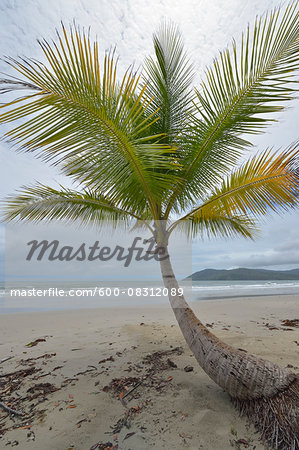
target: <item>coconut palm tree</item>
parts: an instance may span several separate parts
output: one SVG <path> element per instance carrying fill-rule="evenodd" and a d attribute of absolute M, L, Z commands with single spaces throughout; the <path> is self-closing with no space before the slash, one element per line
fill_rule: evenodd
<path fill-rule="evenodd" d="M 164 22 L 154 37 L 155 56 L 146 59 L 143 74 L 139 75 L 130 69 L 118 80 L 114 53 L 108 52 L 101 63 L 98 43 L 92 44 L 89 36 L 74 25 L 67 31 L 63 25 L 56 42 L 39 41 L 46 63 L 27 58 L 5 59 L 17 75 L 1 79 L 2 93 L 25 91 L 22 96 L 8 101 L 1 106 L 0 123 L 8 124 L 20 120 L 17 126 L 11 127 L 5 136 L 21 150 L 28 151 L 56 165 L 78 186 L 77 190 L 65 188 L 56 189 L 40 184 L 25 188 L 5 201 L 4 216 L 5 221 L 19 220 L 44 221 L 55 219 L 100 225 L 106 219 L 116 224 L 144 224 L 155 238 L 157 251 L 165 253 L 160 262 L 164 284 L 169 290 L 170 302 L 184 337 L 200 365 L 211 378 L 228 393 L 242 413 L 246 413 L 260 430 L 272 448 L 298 449 L 298 409 L 299 377 L 278 365 L 233 348 L 220 340 L 205 327 L 195 315 L 179 291 L 168 253 L 168 242 L 174 230 L 181 228 L 191 237 L 201 235 L 254 238 L 259 217 L 293 208 L 298 204 L 298 146 L 293 145 L 282 151 L 266 150 L 244 161 L 244 155 L 250 146 L 250 135 L 261 133 L 288 101 L 296 96 L 295 73 L 299 64 L 299 38 L 298 5 L 295 1 L 282 11 L 278 9 L 259 19 L 242 37 L 241 43 L 223 51 L 208 69 L 198 89 L 193 88 L 194 70 L 185 53 L 181 36 L 175 25 Z"/>

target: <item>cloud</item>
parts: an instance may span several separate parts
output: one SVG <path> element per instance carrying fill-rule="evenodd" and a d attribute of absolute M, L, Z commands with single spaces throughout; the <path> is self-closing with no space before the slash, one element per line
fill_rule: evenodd
<path fill-rule="evenodd" d="M 288 252 L 293 252 L 295 248 L 296 249 L 299 249 L 299 240 L 293 240 L 290 242 L 285 242 L 281 244 L 274 247 L 274 251 L 277 252 L 281 253 Z"/>
<path fill-rule="evenodd" d="M 221 239 L 201 242 L 197 240 L 193 243 L 193 270 L 200 270 L 206 267 L 215 268 L 224 268 L 241 267 L 258 268 L 289 269 L 299 267 L 298 216 L 297 214 L 286 214 L 282 216 L 271 217 L 270 223 L 264 224 L 261 236 L 255 241 L 250 241 L 243 239 L 234 239 L 227 241 Z M 277 245 L 278 240 L 283 243 Z"/>

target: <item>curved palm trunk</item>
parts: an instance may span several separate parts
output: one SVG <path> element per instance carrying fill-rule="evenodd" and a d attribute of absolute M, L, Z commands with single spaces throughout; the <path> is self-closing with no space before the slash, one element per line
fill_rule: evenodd
<path fill-rule="evenodd" d="M 269 442 L 272 448 L 294 450 L 299 448 L 299 379 L 297 375 L 271 362 L 246 353 L 236 349 L 224 343 L 206 328 L 195 315 L 183 297 L 178 295 L 170 295 L 178 290 L 179 286 L 174 274 L 169 257 L 167 246 L 163 246 L 166 257 L 160 260 L 163 282 L 169 293 L 169 299 L 176 318 L 186 341 L 200 365 L 207 374 L 232 397 L 233 401 L 242 413 L 247 414 L 262 433 L 263 438 Z"/>

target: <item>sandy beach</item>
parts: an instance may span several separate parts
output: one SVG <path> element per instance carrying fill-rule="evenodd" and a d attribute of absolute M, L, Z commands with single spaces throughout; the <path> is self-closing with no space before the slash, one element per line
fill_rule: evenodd
<path fill-rule="evenodd" d="M 0 409 L 0 448 L 18 447 L 22 449 L 69 450 L 86 450 L 105 447 L 96 444 L 111 443 L 112 447 L 125 450 L 162 449 L 186 449 L 224 450 L 234 448 L 247 448 L 259 450 L 264 448 L 255 429 L 236 413 L 227 395 L 206 376 L 185 344 L 170 307 L 166 306 L 135 308 L 113 308 L 0 315 L 0 399 L 11 407 L 25 414 L 21 416 L 9 417 L 8 413 Z M 299 337 L 298 328 L 283 325 L 283 320 L 298 318 L 298 295 L 286 295 L 199 302 L 192 305 L 201 320 L 210 327 L 217 336 L 232 345 L 298 371 L 299 361 L 298 351 Z"/>

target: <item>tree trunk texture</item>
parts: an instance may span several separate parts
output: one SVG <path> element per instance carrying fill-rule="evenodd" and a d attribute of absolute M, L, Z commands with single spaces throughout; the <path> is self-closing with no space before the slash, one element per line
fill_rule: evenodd
<path fill-rule="evenodd" d="M 171 305 L 183 335 L 187 343 L 199 364 L 212 380 L 225 390 L 231 397 L 235 405 L 241 413 L 247 415 L 260 431 L 265 442 L 269 444 L 271 449 L 295 450 L 299 449 L 299 376 L 287 370 L 274 363 L 246 353 L 224 343 L 206 328 L 196 316 L 183 297 L 179 295 L 171 295 L 171 288 L 177 292 L 179 286 L 174 274 L 169 257 L 167 246 L 163 246 L 167 258 L 161 259 L 160 263 L 164 285 L 168 290 Z"/>

